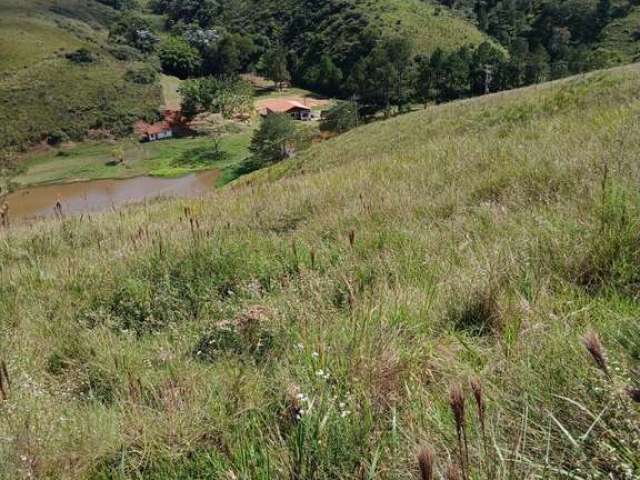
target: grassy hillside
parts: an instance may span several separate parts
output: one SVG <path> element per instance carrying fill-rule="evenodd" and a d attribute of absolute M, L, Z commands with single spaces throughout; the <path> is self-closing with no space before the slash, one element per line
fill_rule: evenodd
<path fill-rule="evenodd" d="M 378 19 L 382 30 L 391 34 L 406 35 L 414 41 L 417 52 L 430 55 L 437 47 L 449 52 L 466 45 L 477 45 L 488 38 L 470 22 L 452 10 L 423 0 L 366 0 L 358 4 L 360 9 L 374 19 Z"/>
<path fill-rule="evenodd" d="M 46 138 L 54 132 L 63 132 L 71 138 L 80 138 L 90 129 L 106 129 L 121 133 L 129 127 L 133 118 L 153 115 L 161 102 L 159 85 L 141 85 L 126 81 L 123 77 L 127 70 L 140 67 L 136 62 L 115 60 L 106 47 L 106 26 L 115 14 L 113 10 L 95 1 L 65 0 L 48 1 L 44 0 L 0 0 L 0 125 L 0 150 L 20 149 Z M 64 55 L 80 48 L 87 48 L 96 56 L 96 62 L 80 65 L 69 61 Z"/>
<path fill-rule="evenodd" d="M 437 478 L 452 464 L 463 464 L 475 479 L 565 478 L 639 478 L 640 409 L 624 389 L 640 387 L 640 364 L 637 287 L 640 276 L 640 214 L 637 189 L 639 179 L 640 68 L 636 65 L 536 87 L 448 104 L 366 126 L 313 147 L 298 158 L 252 176 L 200 200 L 162 202 L 118 213 L 48 222 L 0 232 L 0 353 L 11 381 L 0 424 L 0 478 L 182 479 L 203 478 L 256 479 L 408 479 L 418 477 L 417 453 L 426 445 L 434 449 Z M 482 385 L 482 417 L 478 415 L 469 381 Z M 589 329 L 600 335 L 587 337 L 591 358 L 581 340 Z M 451 399 L 463 424 L 457 434 Z M 460 413 L 458 384 L 468 402 Z"/>
<path fill-rule="evenodd" d="M 604 28 L 602 34 L 602 38 L 599 45 L 616 55 L 620 56 L 620 62 L 632 62 L 640 59 L 640 43 L 638 35 L 640 34 L 640 7 L 634 6 L 630 10 L 627 16 L 615 19 Z"/>

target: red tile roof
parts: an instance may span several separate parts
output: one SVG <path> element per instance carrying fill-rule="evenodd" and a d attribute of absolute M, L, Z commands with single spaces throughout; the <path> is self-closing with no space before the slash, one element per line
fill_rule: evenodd
<path fill-rule="evenodd" d="M 275 113 L 285 113 L 295 109 L 310 110 L 312 109 L 305 105 L 300 102 L 293 100 L 276 100 L 278 99 L 262 103 L 262 109 L 265 111 L 269 111 Z"/>
<path fill-rule="evenodd" d="M 161 133 L 170 130 L 182 124 L 182 117 L 180 111 L 166 110 L 163 113 L 164 120 L 150 124 L 141 120 L 137 122 L 134 127 L 135 130 L 138 135 L 152 135 Z"/>

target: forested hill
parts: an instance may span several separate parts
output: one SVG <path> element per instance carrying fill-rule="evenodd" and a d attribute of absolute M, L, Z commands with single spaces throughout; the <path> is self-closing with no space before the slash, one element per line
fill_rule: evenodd
<path fill-rule="evenodd" d="M 527 52 L 538 51 L 545 55 L 554 77 L 617 64 L 637 61 L 640 54 L 640 9 L 636 0 L 440 0 L 442 4 L 456 10 L 511 51 L 514 56 L 526 57 Z"/>
<path fill-rule="evenodd" d="M 250 39 L 255 52 L 263 51 L 275 43 L 281 44 L 287 51 L 289 68 L 293 81 L 331 93 L 345 92 L 344 84 L 351 70 L 382 38 L 395 37 L 409 40 L 413 54 L 430 54 L 437 49 L 449 51 L 468 45 L 477 45 L 489 38 L 459 13 L 440 5 L 419 0 L 331 0 L 320 2 L 313 0 L 241 0 L 192 2 L 180 0 L 156 0 L 153 6 L 154 12 L 166 15 L 168 29 L 183 36 L 185 31 L 213 29 L 218 35 L 238 34 L 243 36 L 245 44 L 235 48 L 242 50 Z M 259 55 L 246 55 L 244 61 L 248 64 L 259 59 Z"/>

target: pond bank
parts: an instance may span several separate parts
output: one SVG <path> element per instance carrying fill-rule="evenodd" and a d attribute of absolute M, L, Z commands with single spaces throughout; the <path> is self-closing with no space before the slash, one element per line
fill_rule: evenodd
<path fill-rule="evenodd" d="M 22 224 L 57 215 L 56 204 L 60 202 L 62 215 L 76 215 L 94 213 L 131 204 L 159 198 L 184 197 L 196 197 L 213 190 L 220 175 L 220 170 L 206 170 L 175 178 L 168 178 L 148 176 L 142 176 L 124 179 L 108 179 L 44 185 L 21 188 L 4 197 L 3 201 L 9 205 L 9 220 L 11 224 Z"/>

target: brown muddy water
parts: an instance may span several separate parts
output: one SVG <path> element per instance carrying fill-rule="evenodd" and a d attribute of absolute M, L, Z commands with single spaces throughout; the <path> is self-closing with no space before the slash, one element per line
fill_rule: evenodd
<path fill-rule="evenodd" d="M 143 176 L 126 179 L 108 180 L 98 180 L 28 187 L 14 191 L 2 200 L 9 204 L 9 220 L 11 224 L 29 223 L 38 219 L 56 216 L 56 205 L 59 200 L 63 215 L 77 215 L 102 211 L 109 209 L 116 209 L 127 204 L 143 202 L 155 198 L 196 197 L 212 190 L 219 173 L 217 169 L 189 174 L 176 178 L 168 178 Z"/>

